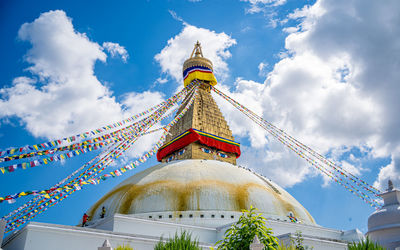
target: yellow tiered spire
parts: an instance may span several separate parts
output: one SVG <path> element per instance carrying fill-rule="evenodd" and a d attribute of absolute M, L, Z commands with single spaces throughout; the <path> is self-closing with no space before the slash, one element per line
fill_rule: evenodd
<path fill-rule="evenodd" d="M 211 61 L 203 56 L 202 50 L 199 41 L 197 41 L 189 59 L 186 60 L 183 65 L 183 74 L 184 86 L 186 86 L 196 79 L 206 81 L 204 82 L 208 83 L 213 86 L 217 85 L 217 81 L 213 73 L 213 65 Z"/>
<path fill-rule="evenodd" d="M 161 149 L 165 148 L 170 145 L 183 136 L 186 136 L 190 131 L 203 135 L 208 138 L 215 139 L 216 142 L 211 143 L 215 148 L 198 141 L 193 142 L 169 154 L 162 158 L 163 162 L 174 160 L 191 159 L 203 159 L 218 160 L 236 164 L 236 159 L 240 154 L 239 144 L 234 142 L 234 138 L 230 129 L 219 108 L 210 93 L 210 84 L 215 86 L 216 80 L 213 82 L 202 76 L 204 75 L 195 75 L 191 81 L 197 79 L 200 83 L 200 87 L 194 103 L 182 118 L 170 130 L 171 135 L 168 136 L 164 145 Z M 204 58 L 199 41 L 197 42 L 191 54 L 190 58 L 186 60 L 183 66 L 183 73 L 195 66 L 202 66 L 212 71 L 212 65 L 211 60 Z M 232 145 L 236 149 L 235 154 L 232 150 L 228 152 L 218 149 L 218 142 Z M 183 107 L 188 100 L 184 100 Z M 215 78 L 212 72 L 211 75 Z"/>

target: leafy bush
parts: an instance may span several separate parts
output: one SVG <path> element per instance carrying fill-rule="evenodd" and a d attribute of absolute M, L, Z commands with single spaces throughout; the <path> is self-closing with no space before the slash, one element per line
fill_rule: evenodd
<path fill-rule="evenodd" d="M 239 249 L 244 250 L 249 249 L 250 245 L 254 238 L 256 234 L 262 244 L 263 243 L 265 247 L 264 249 L 278 249 L 278 240 L 272 233 L 271 229 L 266 227 L 265 223 L 266 219 L 260 214 L 256 213 L 257 208 L 251 207 L 250 210 L 243 210 L 241 216 L 238 221 L 229 228 L 225 233 L 225 238 L 217 242 L 217 249 L 226 250 Z"/>
<path fill-rule="evenodd" d="M 292 240 L 292 243 L 295 244 L 295 249 L 298 250 L 302 250 L 313 249 L 313 247 L 303 246 L 303 241 L 304 241 L 301 231 L 296 231 L 295 236 L 296 236 L 294 240 Z"/>
<path fill-rule="evenodd" d="M 304 250 L 313 249 L 313 247 L 304 246 L 303 243 L 304 240 L 302 235 L 301 231 L 296 231 L 294 239 L 291 239 L 291 244 L 287 246 L 280 242 L 280 244 L 277 249 L 278 250 Z"/>
<path fill-rule="evenodd" d="M 191 234 L 185 231 L 183 231 L 180 236 L 176 233 L 175 234 L 174 238 L 169 239 L 167 242 L 163 242 L 162 239 L 158 242 L 154 249 L 157 250 L 202 250 L 200 249 L 198 240 L 192 240 L 191 238 Z"/>
<path fill-rule="evenodd" d="M 366 240 L 365 240 L 361 242 L 356 243 L 354 242 L 349 244 L 348 247 L 349 250 L 384 250 L 387 249 L 381 246 L 377 243 L 374 242 L 370 240 L 368 236 L 367 235 Z"/>
<path fill-rule="evenodd" d="M 287 246 L 281 243 L 280 243 L 278 247 L 277 246 L 277 250 L 297 250 L 295 246 L 291 245 Z"/>
<path fill-rule="evenodd" d="M 128 245 L 124 246 L 126 245 L 119 246 L 116 248 L 114 249 L 117 250 L 134 250 L 132 249 L 134 248 L 130 247 L 129 243 Z"/>

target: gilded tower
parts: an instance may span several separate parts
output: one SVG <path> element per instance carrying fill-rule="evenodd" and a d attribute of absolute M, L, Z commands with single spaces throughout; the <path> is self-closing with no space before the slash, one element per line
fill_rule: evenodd
<path fill-rule="evenodd" d="M 185 103 L 193 100 L 192 105 L 176 124 L 171 128 L 164 144 L 157 152 L 157 160 L 163 162 L 147 169 L 130 177 L 122 182 L 92 206 L 88 213 L 93 218 L 97 218 L 101 215 L 103 205 L 107 210 L 106 217 L 117 213 L 124 214 L 150 221 L 155 220 L 175 223 L 218 228 L 234 222 L 241 214 L 242 209 L 249 209 L 255 207 L 268 218 L 284 221 L 289 219 L 288 215 L 293 216 L 303 222 L 315 226 L 315 221 L 303 207 L 287 192 L 271 181 L 255 173 L 235 165 L 236 158 L 240 156 L 240 144 L 234 141 L 234 137 L 211 94 L 211 90 L 217 82 L 213 73 L 213 66 L 210 60 L 204 58 L 200 45 L 197 42 L 189 59 L 184 62 L 183 69 L 183 77 L 185 86 L 191 83 L 196 84 L 198 88 L 196 96 L 188 95 L 181 107 L 186 107 Z"/>
<path fill-rule="evenodd" d="M 214 86 L 217 82 L 213 74 L 213 66 L 211 61 L 203 56 L 201 45 L 197 42 L 191 54 L 190 58 L 185 61 L 183 65 L 183 77 L 185 86 L 193 81 L 197 81 L 200 86 L 196 97 L 192 105 L 179 122 L 172 127 L 164 145 L 159 151 L 157 155 L 159 160 L 163 162 L 168 162 L 173 160 L 192 159 L 201 159 L 218 160 L 236 164 L 236 158 L 240 156 L 240 144 L 236 142 L 228 125 L 215 101 L 211 95 L 210 90 L 211 86 Z M 189 139 L 187 137 L 193 137 L 193 132 L 198 137 Z M 183 101 L 188 102 L 189 97 Z"/>

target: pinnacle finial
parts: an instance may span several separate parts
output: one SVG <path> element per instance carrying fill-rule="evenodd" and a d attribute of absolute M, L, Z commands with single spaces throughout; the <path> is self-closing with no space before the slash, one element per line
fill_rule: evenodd
<path fill-rule="evenodd" d="M 111 245 L 108 239 L 106 239 L 103 244 L 102 246 L 105 247 L 111 247 Z"/>
<path fill-rule="evenodd" d="M 388 183 L 388 191 L 389 191 L 393 190 L 394 186 L 393 188 L 393 183 L 389 178 Z"/>
<path fill-rule="evenodd" d="M 204 57 L 202 52 L 201 45 L 199 41 L 197 41 L 193 50 L 190 57 L 191 58 L 192 58 L 194 53 L 195 57 Z"/>

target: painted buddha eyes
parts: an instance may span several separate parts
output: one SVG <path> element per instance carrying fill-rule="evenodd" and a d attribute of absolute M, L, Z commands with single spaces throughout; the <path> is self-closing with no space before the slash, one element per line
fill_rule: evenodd
<path fill-rule="evenodd" d="M 174 155 L 170 155 L 172 156 L 168 157 L 166 161 L 169 162 L 173 160 L 174 160 L 175 156 Z"/>
<path fill-rule="evenodd" d="M 214 150 L 208 148 L 202 147 L 199 149 L 205 153 L 210 154 L 214 152 Z M 216 151 L 216 153 L 219 157 L 224 158 L 229 158 L 229 156 L 225 153 L 224 153 L 221 151 Z"/>
<path fill-rule="evenodd" d="M 166 162 L 169 162 L 176 159 L 177 155 L 178 156 L 184 155 L 182 154 L 186 151 L 184 147 L 183 149 L 182 149 L 176 153 L 175 153 L 171 155 L 167 158 Z"/>
<path fill-rule="evenodd" d="M 200 148 L 201 150 L 202 151 L 208 154 L 212 153 L 212 150 L 207 148 L 202 147 Z"/>
<path fill-rule="evenodd" d="M 218 156 L 220 156 L 222 158 L 228 158 L 228 155 L 224 153 L 220 152 L 217 152 Z"/>
<path fill-rule="evenodd" d="M 215 152 L 216 155 L 220 157 L 225 159 L 230 157 L 227 154 L 222 151 L 217 150 L 204 147 L 201 147 L 200 150 L 205 153 L 208 154 L 212 154 Z M 172 154 L 166 159 L 166 162 L 170 162 L 177 159 L 177 157 L 182 155 L 185 153 L 186 149 L 184 148 L 180 150 L 179 151 Z M 214 154 L 214 159 L 216 159 L 216 157 Z"/>

